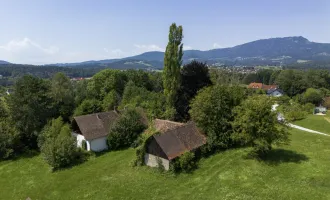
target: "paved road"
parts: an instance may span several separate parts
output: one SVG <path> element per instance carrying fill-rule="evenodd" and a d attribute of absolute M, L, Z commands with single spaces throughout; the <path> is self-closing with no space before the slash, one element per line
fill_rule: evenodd
<path fill-rule="evenodd" d="M 330 135 L 317 131 L 309 129 L 299 126 L 289 123 L 288 126 L 294 128 L 308 132 L 322 135 L 329 136 L 330 136 Z"/>

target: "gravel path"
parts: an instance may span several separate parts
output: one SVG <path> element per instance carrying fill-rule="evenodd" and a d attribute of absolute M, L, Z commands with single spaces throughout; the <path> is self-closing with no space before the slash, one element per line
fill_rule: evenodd
<path fill-rule="evenodd" d="M 304 131 L 316 134 L 318 134 L 326 136 L 330 136 L 330 135 L 317 131 L 309 129 L 299 126 L 289 123 L 288 126 L 294 128 Z M 280 105 L 278 104 L 274 104 L 272 107 L 272 111 L 276 111 L 278 106 Z M 284 118 L 282 114 L 278 113 L 278 118 L 279 122 L 280 120 L 284 120 Z M 326 117 L 326 120 L 330 122 L 330 118 L 329 121 Z"/>
<path fill-rule="evenodd" d="M 317 131 L 309 129 L 299 126 L 289 123 L 288 126 L 294 128 L 308 132 L 322 135 L 329 136 L 330 136 L 330 135 Z"/>

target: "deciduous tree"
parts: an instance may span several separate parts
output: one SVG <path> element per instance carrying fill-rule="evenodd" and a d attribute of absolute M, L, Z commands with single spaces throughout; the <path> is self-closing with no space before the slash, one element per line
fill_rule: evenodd
<path fill-rule="evenodd" d="M 19 79 L 18 79 L 14 87 L 14 93 L 9 96 L 8 101 L 9 108 L 11 117 L 18 131 L 19 131 L 21 143 L 29 147 L 33 148 L 37 148 L 37 138 L 40 132 L 43 127 L 51 117 L 55 115 L 55 112 L 53 108 L 53 100 L 50 94 L 50 83 L 42 79 L 31 76 L 25 76 Z"/>
<path fill-rule="evenodd" d="M 212 84 L 209 73 L 206 63 L 204 63 L 196 61 L 192 61 L 191 63 L 184 65 L 182 69 L 181 70 L 181 82 L 180 87 L 178 93 L 178 98 L 176 102 L 177 117 L 175 117 L 179 120 L 181 120 L 186 121 L 190 119 L 189 113 L 190 107 L 190 102 L 192 98 L 196 95 L 198 91 L 204 87 L 209 86 Z"/>
<path fill-rule="evenodd" d="M 285 124 L 278 123 L 277 117 L 277 113 L 271 110 L 273 103 L 271 99 L 265 96 L 250 96 L 239 106 L 235 108 L 235 119 L 233 123 L 233 127 L 234 133 L 231 137 L 236 141 L 240 142 L 245 145 L 249 145 L 254 148 L 254 152 L 260 155 L 264 154 L 271 150 L 273 144 L 278 144 L 285 143 L 289 141 L 288 137 L 289 133 Z"/>

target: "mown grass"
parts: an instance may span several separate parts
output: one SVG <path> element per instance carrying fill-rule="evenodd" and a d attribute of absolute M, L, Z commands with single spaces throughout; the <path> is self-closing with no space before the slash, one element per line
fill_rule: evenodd
<path fill-rule="evenodd" d="M 330 134 L 330 122 L 328 122 L 325 118 L 325 117 L 330 119 L 329 111 L 326 116 L 318 115 L 308 115 L 305 119 L 297 121 L 296 120 L 293 124 L 317 131 L 322 132 L 328 134 Z"/>
<path fill-rule="evenodd" d="M 330 199 L 330 138 L 297 130 L 291 130 L 291 145 L 276 148 L 263 160 L 250 159 L 245 156 L 249 153 L 249 148 L 229 150 L 201 160 L 199 168 L 191 174 L 183 174 L 176 176 L 169 174 L 162 174 L 147 167 L 133 168 L 129 166 L 130 162 L 134 157 L 134 150 L 130 150 L 106 153 L 72 168 L 52 173 L 40 156 L 22 158 L 14 161 L 0 162 L 0 199 L 25 199 L 29 196 L 32 200 L 39 199 L 98 199 L 191 199 L 240 199 L 244 200 L 289 199 Z"/>

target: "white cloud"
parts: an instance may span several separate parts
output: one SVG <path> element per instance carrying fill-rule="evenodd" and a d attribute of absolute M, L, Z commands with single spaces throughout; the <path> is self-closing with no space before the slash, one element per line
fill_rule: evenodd
<path fill-rule="evenodd" d="M 183 50 L 189 50 L 194 49 L 192 47 L 187 45 L 183 45 Z"/>
<path fill-rule="evenodd" d="M 8 52 L 18 52 L 33 48 L 34 48 L 41 51 L 42 52 L 48 54 L 54 54 L 58 52 L 59 50 L 58 48 L 54 46 L 50 46 L 49 48 L 45 48 L 33 41 L 28 38 L 25 38 L 21 40 L 13 40 L 7 43 L 6 45 L 0 46 L 0 49 L 4 50 Z"/>
<path fill-rule="evenodd" d="M 134 47 L 136 47 L 139 51 L 143 52 L 152 51 L 160 51 L 164 52 L 165 50 L 162 48 L 154 44 L 149 45 L 145 45 L 135 44 Z"/>
<path fill-rule="evenodd" d="M 59 53 L 59 48 L 55 46 L 45 47 L 42 46 L 30 39 L 26 37 L 18 41 L 17 39 L 9 41 L 8 43 L 4 45 L 0 45 L 0 51 L 1 59 L 7 60 L 10 61 L 17 63 L 29 63 L 40 64 L 45 62 Z"/>
<path fill-rule="evenodd" d="M 213 48 L 222 48 L 224 47 L 218 44 L 219 43 L 214 43 L 213 46 Z"/>
<path fill-rule="evenodd" d="M 140 54 L 145 52 L 152 51 L 160 51 L 164 52 L 166 50 L 158 45 L 152 44 L 148 45 L 144 44 L 135 44 L 127 50 L 123 50 L 118 48 L 111 48 L 107 47 L 101 48 L 97 51 L 89 52 L 91 51 L 79 51 L 63 50 L 56 46 L 46 46 L 39 43 L 29 38 L 26 37 L 22 39 L 16 39 L 12 40 L 5 44 L 0 44 L 0 60 L 3 60 L 19 64 L 41 64 L 62 63 L 79 62 L 91 60 L 97 60 L 119 58 L 127 57 Z M 183 46 L 186 50 L 192 48 L 189 46 Z"/>

